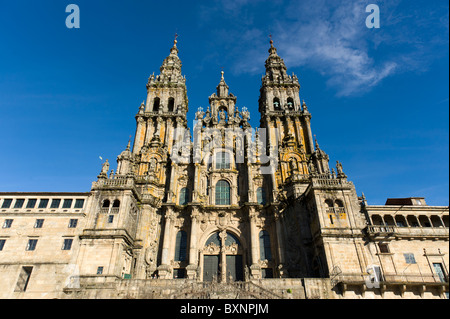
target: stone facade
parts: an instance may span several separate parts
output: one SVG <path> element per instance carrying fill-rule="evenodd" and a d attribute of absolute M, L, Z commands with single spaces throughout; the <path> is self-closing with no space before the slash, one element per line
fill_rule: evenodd
<path fill-rule="evenodd" d="M 186 85 L 175 41 L 157 76 L 151 75 L 147 84 L 147 97 L 137 110 L 135 138 L 117 158 L 117 170 L 111 170 L 107 159 L 89 193 L 0 193 L 0 282 L 2 298 L 333 298 L 444 298 L 448 296 L 448 207 L 430 207 L 420 198 L 390 200 L 383 206 L 367 205 L 364 195 L 358 197 L 352 182 L 348 180 L 340 162 L 330 169 L 328 155 L 321 149 L 311 130 L 311 115 L 306 104 L 299 99 L 300 84 L 295 74 L 289 75 L 271 40 L 259 97 L 260 128 L 252 128 L 249 123 L 250 113 L 245 107 L 239 110 L 236 97 L 230 92 L 223 73 L 206 109 L 198 108 L 192 132 L 187 125 L 188 102 Z"/>

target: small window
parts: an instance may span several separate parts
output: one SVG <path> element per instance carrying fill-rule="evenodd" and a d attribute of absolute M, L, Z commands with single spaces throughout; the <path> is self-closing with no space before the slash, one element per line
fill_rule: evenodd
<path fill-rule="evenodd" d="M 109 208 L 110 204 L 110 201 L 107 199 L 103 201 L 102 208 Z"/>
<path fill-rule="evenodd" d="M 280 100 L 278 98 L 274 98 L 273 101 L 273 106 L 274 110 L 280 110 Z"/>
<path fill-rule="evenodd" d="M 406 263 L 409 264 L 416 264 L 416 263 L 415 259 L 414 254 L 410 253 L 405 253 L 404 255 Z"/>
<path fill-rule="evenodd" d="M 84 204 L 84 199 L 76 199 L 74 208 L 83 208 Z"/>
<path fill-rule="evenodd" d="M 120 207 L 120 201 L 118 200 L 114 200 L 113 202 L 113 206 L 111 207 L 116 208 Z"/>
<path fill-rule="evenodd" d="M 108 223 L 113 223 L 114 217 L 114 215 L 109 215 L 108 218 Z"/>
<path fill-rule="evenodd" d="M 53 199 L 51 204 L 50 208 L 59 208 L 61 200 L 62 199 Z"/>
<path fill-rule="evenodd" d="M 17 199 L 15 203 L 14 208 L 22 208 L 25 200 L 23 199 Z"/>
<path fill-rule="evenodd" d="M 10 208 L 10 207 L 12 203 L 12 199 L 4 199 L 3 204 L 2 202 L 2 207 L 0 208 Z"/>
<path fill-rule="evenodd" d="M 36 239 L 29 239 L 27 244 L 26 249 L 28 251 L 34 251 L 36 247 L 37 243 L 38 240 Z"/>
<path fill-rule="evenodd" d="M 64 199 L 62 208 L 71 208 L 72 204 L 72 201 L 74 200 L 70 199 Z"/>
<path fill-rule="evenodd" d="M 4 223 L 3 224 L 3 228 L 11 228 L 12 222 L 13 224 L 13 219 L 5 219 Z"/>
<path fill-rule="evenodd" d="M 268 232 L 264 230 L 262 231 L 261 231 L 259 235 L 260 251 L 260 259 L 263 260 L 269 260 L 269 262 L 272 258 L 271 251 L 270 237 Z"/>
<path fill-rule="evenodd" d="M 294 107 L 294 102 L 293 98 L 289 97 L 287 100 L 287 105 L 289 109 L 295 108 Z"/>
<path fill-rule="evenodd" d="M 448 282 L 448 279 L 446 275 L 445 274 L 443 266 L 441 263 L 433 263 L 433 267 L 437 276 L 438 276 L 440 281 L 444 283 L 444 282 Z"/>
<path fill-rule="evenodd" d="M 389 247 L 388 244 L 384 243 L 380 243 L 378 244 L 380 253 L 390 253 Z"/>
<path fill-rule="evenodd" d="M 0 239 L 0 251 L 2 251 L 4 247 L 6 240 L 4 239 Z"/>
<path fill-rule="evenodd" d="M 174 260 L 177 261 L 185 261 L 186 259 L 187 245 L 187 233 L 184 231 L 179 231 L 176 236 L 175 251 L 175 255 Z"/>
<path fill-rule="evenodd" d="M 62 250 L 70 250 L 72 245 L 73 239 L 64 239 L 63 246 L 62 245 Z"/>
<path fill-rule="evenodd" d="M 68 227 L 71 228 L 76 228 L 77 226 L 78 219 L 71 219 L 70 218 Z"/>
<path fill-rule="evenodd" d="M 34 208 L 36 204 L 37 200 L 38 199 L 29 199 L 27 203 L 26 208 Z"/>
<path fill-rule="evenodd" d="M 174 98 L 169 98 L 168 103 L 168 110 L 169 112 L 173 112 L 174 110 Z"/>
<path fill-rule="evenodd" d="M 15 290 L 17 292 L 25 292 L 27 288 L 31 275 L 33 267 L 22 267 L 17 283 Z"/>
<path fill-rule="evenodd" d="M 160 107 L 160 100 L 157 96 L 154 100 L 153 108 L 153 112 L 158 112 Z"/>
<path fill-rule="evenodd" d="M 184 205 L 188 204 L 189 200 L 189 192 L 187 188 L 185 187 L 180 190 L 179 201 L 179 205 Z"/>
<path fill-rule="evenodd" d="M 44 221 L 44 219 L 36 219 L 35 223 L 34 228 L 42 228 Z"/>
<path fill-rule="evenodd" d="M 257 203 L 260 205 L 265 205 L 266 203 L 265 192 L 264 188 L 260 187 L 257 190 Z"/>
<path fill-rule="evenodd" d="M 223 180 L 219 180 L 216 185 L 215 190 L 215 204 L 218 205 L 230 205 L 230 185 L 227 181 Z"/>
<path fill-rule="evenodd" d="M 103 274 L 103 271 L 104 267 L 103 266 L 99 266 L 97 269 L 97 275 L 99 275 Z"/>
<path fill-rule="evenodd" d="M 49 200 L 50 199 L 41 199 L 39 204 L 38 208 L 47 208 Z"/>

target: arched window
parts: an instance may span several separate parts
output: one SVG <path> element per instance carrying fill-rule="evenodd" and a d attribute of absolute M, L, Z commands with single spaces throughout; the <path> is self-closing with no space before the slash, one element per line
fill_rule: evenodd
<path fill-rule="evenodd" d="M 154 100 L 153 108 L 153 112 L 158 112 L 159 110 L 160 104 L 160 100 L 157 96 Z"/>
<path fill-rule="evenodd" d="M 113 206 L 111 207 L 116 208 L 120 207 L 120 201 L 116 199 L 115 201 L 114 199 Z"/>
<path fill-rule="evenodd" d="M 172 98 L 169 98 L 168 103 L 168 110 L 169 112 L 173 112 L 174 110 L 174 98 L 170 97 Z"/>
<path fill-rule="evenodd" d="M 269 262 L 272 258 L 271 252 L 270 237 L 267 231 L 264 230 L 259 233 L 260 251 L 260 259 L 263 260 L 269 260 Z"/>
<path fill-rule="evenodd" d="M 177 261 L 185 261 L 186 259 L 187 245 L 187 233 L 184 231 L 179 231 L 176 236 L 175 251 L 175 255 L 174 260 Z"/>
<path fill-rule="evenodd" d="M 107 199 L 103 201 L 102 208 L 109 208 L 110 204 L 110 201 Z"/>
<path fill-rule="evenodd" d="M 338 199 L 335 201 L 337 207 L 344 207 L 344 205 L 342 201 Z"/>
<path fill-rule="evenodd" d="M 212 243 L 215 245 L 220 247 L 221 245 L 221 240 L 218 232 L 215 232 L 209 237 L 205 244 L 206 247 Z"/>
<path fill-rule="evenodd" d="M 274 110 L 280 110 L 280 102 L 279 98 L 274 98 L 273 101 L 273 106 Z"/>
<path fill-rule="evenodd" d="M 217 153 L 216 154 L 216 169 L 230 169 L 230 158 L 228 153 L 226 152 L 219 152 Z"/>
<path fill-rule="evenodd" d="M 259 187 L 257 190 L 257 203 L 260 205 L 265 205 L 266 201 L 265 191 L 263 187 Z"/>
<path fill-rule="evenodd" d="M 189 190 L 185 187 L 180 190 L 179 201 L 179 205 L 186 205 L 189 201 Z"/>
<path fill-rule="evenodd" d="M 293 98 L 289 97 L 287 100 L 287 105 L 289 109 L 293 109 L 294 107 L 294 102 Z"/>
<path fill-rule="evenodd" d="M 326 199 L 325 202 L 328 208 L 329 207 L 330 208 L 331 207 L 332 209 L 333 205 L 333 201 L 330 199 Z"/>
<path fill-rule="evenodd" d="M 217 182 L 215 189 L 215 204 L 218 205 L 230 205 L 230 185 L 227 181 L 223 180 L 221 180 Z"/>

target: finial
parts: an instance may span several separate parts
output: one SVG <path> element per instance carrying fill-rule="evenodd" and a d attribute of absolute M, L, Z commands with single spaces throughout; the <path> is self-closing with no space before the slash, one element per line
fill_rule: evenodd
<path fill-rule="evenodd" d="M 273 47 L 273 43 L 272 36 L 270 33 L 269 35 L 271 47 Z"/>
<path fill-rule="evenodd" d="M 319 146 L 316 135 L 315 133 L 314 136 L 316 150 L 319 150 L 320 149 Z"/>
<path fill-rule="evenodd" d="M 176 46 L 178 34 L 176 33 L 175 32 L 174 42 L 174 46 Z"/>
<path fill-rule="evenodd" d="M 131 142 L 131 136 L 130 134 L 129 139 L 126 150 L 130 151 L 128 150 L 130 150 Z"/>

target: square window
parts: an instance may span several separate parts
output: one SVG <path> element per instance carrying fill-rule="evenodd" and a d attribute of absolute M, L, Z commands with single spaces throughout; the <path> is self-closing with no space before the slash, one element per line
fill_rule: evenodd
<path fill-rule="evenodd" d="M 73 239 L 64 239 L 62 250 L 70 250 L 72 245 Z"/>
<path fill-rule="evenodd" d="M 74 200 L 70 199 L 64 199 L 63 205 L 62 208 L 71 208 L 72 204 L 72 201 Z"/>
<path fill-rule="evenodd" d="M 103 267 L 101 266 L 97 268 L 97 275 L 101 275 L 103 272 Z"/>
<path fill-rule="evenodd" d="M 381 253 L 389 253 L 390 251 L 389 252 L 389 248 L 388 244 L 384 243 L 380 243 L 378 244 L 380 252 Z"/>
<path fill-rule="evenodd" d="M 31 274 L 33 267 L 22 267 L 22 269 L 17 282 L 16 287 L 14 291 L 19 292 L 25 292 L 31 276 Z"/>
<path fill-rule="evenodd" d="M 0 208 L 10 208 L 10 207 L 12 203 L 12 199 L 4 199 L 3 204 L 2 202 L 2 207 Z"/>
<path fill-rule="evenodd" d="M 44 221 L 44 219 L 36 219 L 35 223 L 34 228 L 42 228 Z"/>
<path fill-rule="evenodd" d="M 14 207 L 15 208 L 22 208 L 25 200 L 23 199 L 16 199 L 16 201 Z"/>
<path fill-rule="evenodd" d="M 34 251 L 36 247 L 37 243 L 38 240 L 36 239 L 29 239 L 27 245 L 26 250 L 29 251 Z"/>
<path fill-rule="evenodd" d="M 37 200 L 38 199 L 29 199 L 27 203 L 26 208 L 34 208 L 36 204 Z"/>
<path fill-rule="evenodd" d="M 59 208 L 61 200 L 62 199 L 53 199 L 51 205 L 50 209 L 51 208 Z"/>
<path fill-rule="evenodd" d="M 41 199 L 39 204 L 38 208 L 47 208 L 47 207 L 49 200 L 50 199 Z"/>
<path fill-rule="evenodd" d="M 4 223 L 3 224 L 3 228 L 11 228 L 11 227 L 13 220 L 14 219 L 5 219 Z"/>
<path fill-rule="evenodd" d="M 67 227 L 72 228 L 76 228 L 77 226 L 78 219 L 70 219 L 69 224 L 69 226 Z"/>
<path fill-rule="evenodd" d="M 109 215 L 108 218 L 108 223 L 113 223 L 114 217 L 114 215 Z"/>
<path fill-rule="evenodd" d="M 74 208 L 83 208 L 84 204 L 84 199 L 76 199 Z"/>
<path fill-rule="evenodd" d="M 410 253 L 405 253 L 404 255 L 406 263 L 409 264 L 416 264 L 416 263 L 415 259 L 414 254 Z"/>

